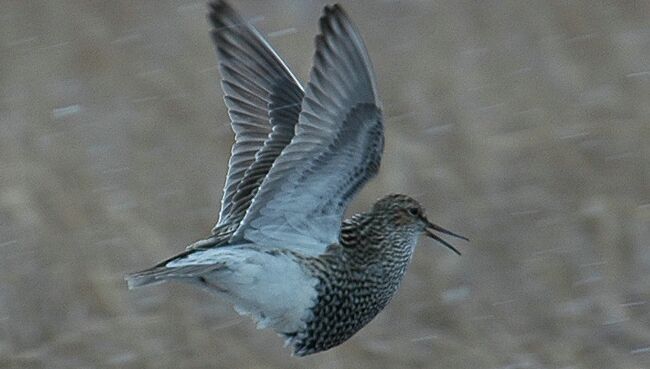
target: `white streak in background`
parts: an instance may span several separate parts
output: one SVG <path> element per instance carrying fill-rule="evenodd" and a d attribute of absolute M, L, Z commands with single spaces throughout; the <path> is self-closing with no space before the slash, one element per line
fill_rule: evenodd
<path fill-rule="evenodd" d="M 137 354 L 130 352 L 126 352 L 121 354 L 111 356 L 108 361 L 111 364 L 124 364 L 133 361 L 137 358 Z"/>
<path fill-rule="evenodd" d="M 564 316 L 575 316 L 586 313 L 592 305 L 591 301 L 587 298 L 579 298 L 581 299 L 576 299 L 555 305 L 556 311 Z"/>
<path fill-rule="evenodd" d="M 201 1 L 202 2 L 198 2 L 190 4 L 181 5 L 177 7 L 177 11 L 179 12 L 184 11 L 196 11 L 201 10 L 199 11 L 204 12 L 206 7 L 205 6 L 205 2 Z"/>
<path fill-rule="evenodd" d="M 602 266 L 607 264 L 607 262 L 605 261 L 597 261 L 599 262 L 595 262 L 580 264 L 579 267 L 585 268 L 589 267 Z"/>
<path fill-rule="evenodd" d="M 367 342 L 365 346 L 370 350 L 375 352 L 378 353 L 387 353 L 391 351 L 391 348 L 389 343 L 383 341 L 377 340 L 374 340 Z"/>
<path fill-rule="evenodd" d="M 250 25 L 254 25 L 254 24 L 264 20 L 266 18 L 263 16 L 257 16 L 259 17 L 254 17 L 244 21 L 246 25 L 247 24 Z M 244 25 L 245 24 L 234 24 L 230 26 L 219 27 L 221 28 L 216 28 L 213 30 L 218 31 L 224 29 L 232 28 L 237 27 Z"/>
<path fill-rule="evenodd" d="M 424 131 L 427 135 L 435 135 L 444 134 L 449 132 L 453 129 L 453 125 L 451 124 L 444 124 L 442 125 L 438 125 L 426 128 Z"/>
<path fill-rule="evenodd" d="M 442 292 L 442 301 L 448 304 L 461 302 L 464 300 L 468 299 L 471 293 L 470 289 L 465 286 L 446 290 Z"/>
<path fill-rule="evenodd" d="M 269 33 L 267 35 L 268 38 L 275 38 L 297 33 L 297 29 L 293 27 L 292 27 L 284 29 Z"/>
<path fill-rule="evenodd" d="M 399 114 L 388 116 L 386 120 L 389 121 L 400 120 L 400 119 L 414 115 L 415 115 L 415 112 L 413 111 L 409 111 L 411 112 L 407 112 Z"/>
<path fill-rule="evenodd" d="M 537 112 L 543 112 L 543 109 L 538 107 L 534 107 L 528 109 L 517 111 L 512 112 L 512 115 L 517 116 L 522 115 L 526 115 Z"/>
<path fill-rule="evenodd" d="M 435 335 L 428 335 L 411 339 L 410 342 L 421 342 L 421 341 L 437 339 L 439 338 L 438 336 L 434 334 Z"/>
<path fill-rule="evenodd" d="M 516 302 L 516 300 L 514 299 L 511 299 L 502 301 L 495 302 L 491 305 L 497 307 L 498 306 L 510 304 Z"/>
<path fill-rule="evenodd" d="M 142 39 L 142 34 L 140 33 L 132 33 L 121 37 L 120 37 L 112 41 L 111 40 L 111 44 L 118 45 L 134 42 L 138 41 Z"/>
<path fill-rule="evenodd" d="M 128 171 L 131 169 L 127 166 L 122 166 L 124 167 L 109 168 L 102 171 L 100 172 L 103 174 L 114 174 Z"/>
<path fill-rule="evenodd" d="M 637 72 L 628 74 L 625 76 L 629 78 L 642 77 L 650 77 L 650 71 L 640 71 L 642 72 Z"/>
<path fill-rule="evenodd" d="M 646 301 L 637 301 L 633 302 L 625 303 L 620 304 L 621 307 L 628 307 L 641 306 L 646 304 Z"/>
<path fill-rule="evenodd" d="M 599 275 L 593 275 L 586 278 L 579 280 L 574 283 L 573 282 L 573 287 L 576 287 L 592 283 L 598 282 L 604 279 L 603 278 L 603 277 Z"/>
<path fill-rule="evenodd" d="M 587 34 L 581 35 L 566 39 L 565 42 L 568 43 L 576 43 L 585 41 L 589 40 L 593 38 L 598 34 L 596 33 L 589 33 Z"/>
<path fill-rule="evenodd" d="M 32 43 L 38 40 L 39 39 L 35 36 L 33 37 L 29 37 L 16 40 L 7 42 L 7 46 L 11 47 L 24 45 L 25 44 Z"/>
<path fill-rule="evenodd" d="M 41 50 L 49 50 L 63 47 L 68 45 L 71 43 L 66 41 L 67 42 L 61 42 L 51 45 L 42 47 Z"/>
<path fill-rule="evenodd" d="M 473 321 L 480 321 L 496 319 L 494 315 L 480 315 L 478 316 L 472 317 L 468 320 Z"/>
<path fill-rule="evenodd" d="M 629 318 L 620 318 L 616 319 L 610 319 L 601 324 L 604 326 L 608 326 L 610 325 L 619 324 L 624 322 L 629 321 Z"/>
<path fill-rule="evenodd" d="M 0 243 L 0 248 L 3 247 L 11 246 L 16 244 L 19 242 L 16 240 L 10 240 L 8 241 L 7 241 Z"/>
<path fill-rule="evenodd" d="M 163 101 L 167 101 L 178 100 L 190 97 L 190 96 L 188 93 L 184 92 L 178 92 L 180 93 L 176 93 L 163 98 Z"/>
<path fill-rule="evenodd" d="M 138 204 L 132 194 L 127 191 L 121 190 L 117 190 L 115 191 L 111 191 L 106 194 L 106 198 L 107 202 L 106 206 L 111 210 L 118 210 L 116 211 L 132 209 L 138 206 Z"/>
<path fill-rule="evenodd" d="M 55 119 L 59 119 L 75 114 L 79 113 L 81 110 L 81 106 L 77 104 L 73 105 L 67 106 L 66 107 L 56 108 L 52 111 L 52 117 Z"/>
<path fill-rule="evenodd" d="M 570 251 L 571 250 L 561 246 L 558 247 L 545 249 L 543 250 L 534 251 L 532 254 L 534 256 L 538 256 L 546 254 L 557 253 L 562 253 Z"/>
<path fill-rule="evenodd" d="M 618 153 L 618 154 L 609 155 L 605 157 L 605 161 L 622 160 L 620 159 L 632 158 L 635 156 L 633 152 L 629 151 L 625 151 L 627 152 Z"/>
<path fill-rule="evenodd" d="M 650 346 L 646 346 L 648 347 L 644 347 L 636 349 L 630 351 L 631 354 L 637 354 L 650 353 Z"/>
<path fill-rule="evenodd" d="M 264 20 L 266 18 L 263 16 L 256 16 L 258 17 L 254 17 L 247 20 L 247 23 L 251 24 L 258 23 Z"/>
<path fill-rule="evenodd" d="M 132 100 L 132 102 L 136 104 L 141 103 L 158 100 L 161 97 L 157 96 L 146 96 L 148 97 L 137 98 Z"/>
<path fill-rule="evenodd" d="M 575 133 L 569 133 L 562 135 L 560 135 L 560 139 L 570 139 L 583 137 L 588 135 L 590 133 L 586 132 L 579 132 Z"/>
<path fill-rule="evenodd" d="M 484 112 L 495 109 L 505 106 L 505 103 L 495 103 L 497 104 L 487 105 L 489 106 L 479 107 L 477 110 L 480 112 Z"/>
<path fill-rule="evenodd" d="M 530 368 L 532 364 L 530 362 L 526 361 L 521 361 L 523 362 L 519 362 L 506 365 L 507 366 L 496 368 L 499 369 L 519 369 Z M 561 368 L 564 369 L 568 369 L 566 368 Z"/>
<path fill-rule="evenodd" d="M 245 319 L 238 318 L 240 319 L 235 319 L 216 325 L 210 327 L 209 329 L 213 331 L 225 329 L 241 324 L 244 320 Z"/>
<path fill-rule="evenodd" d="M 540 211 L 535 209 L 528 209 L 530 210 L 525 210 L 510 212 L 510 215 L 515 216 L 523 216 L 532 215 L 540 213 Z"/>

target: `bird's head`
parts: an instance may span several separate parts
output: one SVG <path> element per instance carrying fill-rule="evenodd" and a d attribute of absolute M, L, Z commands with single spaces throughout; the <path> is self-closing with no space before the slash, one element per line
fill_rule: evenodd
<path fill-rule="evenodd" d="M 392 194 L 384 197 L 375 203 L 372 210 L 373 213 L 383 215 L 387 225 L 401 231 L 418 234 L 423 233 L 441 243 L 459 255 L 461 254 L 458 250 L 435 233 L 441 233 L 445 234 L 468 241 L 466 237 L 459 235 L 429 221 L 426 216 L 424 209 L 418 201 L 406 195 L 400 194 Z"/>

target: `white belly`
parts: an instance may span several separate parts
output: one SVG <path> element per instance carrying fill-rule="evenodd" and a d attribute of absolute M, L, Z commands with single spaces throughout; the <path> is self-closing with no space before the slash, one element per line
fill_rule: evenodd
<path fill-rule="evenodd" d="M 291 333 L 304 329 L 306 320 L 310 318 L 310 309 L 314 304 L 317 296 L 316 287 L 318 280 L 305 272 L 303 268 L 289 256 L 281 253 L 271 254 L 246 247 L 223 247 L 193 253 L 186 258 L 173 261 L 166 266 L 171 267 L 222 263 L 226 266 L 205 276 L 209 285 L 216 287 L 211 289 L 231 301 L 239 313 L 250 315 L 258 324 L 258 328 L 272 328 L 279 333 Z"/>

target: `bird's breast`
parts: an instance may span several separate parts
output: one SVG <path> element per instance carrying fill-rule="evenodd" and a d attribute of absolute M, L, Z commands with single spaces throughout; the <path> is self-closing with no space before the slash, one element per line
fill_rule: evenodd
<path fill-rule="evenodd" d="M 305 329 L 290 338 L 296 355 L 304 355 L 325 350 L 335 346 L 347 340 L 375 317 L 388 303 L 396 291 L 404 274 L 408 260 L 402 263 L 404 265 L 375 263 L 353 268 L 347 265 L 333 263 L 315 268 L 311 271 L 319 280 L 316 290 L 318 294 L 315 304 L 311 310 L 311 319 L 307 321 Z"/>

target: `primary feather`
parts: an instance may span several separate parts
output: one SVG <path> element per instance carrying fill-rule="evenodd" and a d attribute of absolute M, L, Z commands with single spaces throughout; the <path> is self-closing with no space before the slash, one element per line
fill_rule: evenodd
<path fill-rule="evenodd" d="M 314 255 L 322 253 L 327 246 L 337 241 L 343 214 L 349 202 L 356 193 L 378 170 L 383 149 L 383 129 L 381 111 L 375 87 L 374 76 L 367 52 L 357 30 L 339 6 L 325 7 L 325 13 L 320 22 L 321 34 L 317 36 L 314 63 L 303 101 L 295 136 L 277 159 L 263 181 L 232 240 L 253 242 L 274 247 L 293 247 Z"/>
<path fill-rule="evenodd" d="M 226 230 L 235 230 L 244 216 L 261 182 L 266 175 L 276 159 L 293 138 L 304 93 L 300 84 L 283 61 L 253 26 L 242 18 L 224 1 L 216 1 L 210 4 L 210 12 L 208 17 L 213 27 L 211 33 L 220 62 L 219 63 L 225 100 L 235 136 L 218 221 L 212 233 L 217 234 Z"/>

